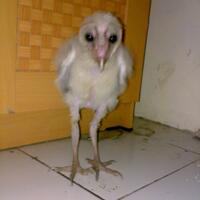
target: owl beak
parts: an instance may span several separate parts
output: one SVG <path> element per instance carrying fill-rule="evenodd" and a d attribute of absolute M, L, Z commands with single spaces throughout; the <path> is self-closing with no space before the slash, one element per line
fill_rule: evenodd
<path fill-rule="evenodd" d="M 99 61 L 100 71 L 102 72 L 104 69 L 105 61 L 106 60 L 102 59 Z"/>
<path fill-rule="evenodd" d="M 97 61 L 99 64 L 100 70 L 103 71 L 104 69 L 105 64 L 107 59 L 108 49 L 108 44 L 106 43 L 103 45 L 99 45 L 95 47 L 95 56 L 97 60 Z"/>

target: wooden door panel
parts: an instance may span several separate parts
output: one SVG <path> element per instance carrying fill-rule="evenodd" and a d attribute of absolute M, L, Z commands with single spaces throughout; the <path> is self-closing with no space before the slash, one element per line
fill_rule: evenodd
<path fill-rule="evenodd" d="M 48 110 L 32 112 L 27 112 L 8 114 L 0 114 L 0 149 L 12 148 L 18 146 L 26 145 L 40 142 L 58 139 L 70 136 L 70 117 L 68 109 L 59 109 L 57 110 Z M 108 127 L 117 125 L 116 124 L 120 125 L 128 127 L 126 128 L 131 128 L 133 123 L 132 118 L 134 108 L 134 104 L 121 104 L 118 109 L 109 114 L 103 121 L 101 128 L 103 130 Z M 94 114 L 89 110 L 85 109 L 81 111 L 83 117 L 80 124 L 82 133 L 88 133 L 89 122 Z M 126 109 L 126 115 L 123 113 Z"/>
<path fill-rule="evenodd" d="M 56 87 L 55 82 L 55 73 L 53 72 L 17 72 L 16 75 L 16 92 L 15 111 L 18 112 L 26 112 L 44 110 L 59 109 L 67 107 L 63 104 L 63 100 Z"/>
<path fill-rule="evenodd" d="M 17 0 L 1 0 L 0 3 L 0 25 L 1 29 L 0 34 L 0 85 L 0 113 L 6 113 L 13 109 L 15 105 L 15 77 L 16 55 L 16 31 L 17 17 L 16 19 L 17 13 Z"/>
<path fill-rule="evenodd" d="M 149 0 L 129 0 L 127 4 L 127 7 L 125 21 L 125 42 L 126 46 L 130 49 L 133 54 L 134 58 L 134 76 L 131 80 L 127 91 L 123 98 L 125 99 L 129 99 L 137 101 L 139 101 L 140 95 L 140 91 L 142 75 L 145 51 L 146 42 L 148 27 L 149 19 L 150 5 L 151 1 Z"/>
<path fill-rule="evenodd" d="M 64 40 L 68 39 L 78 31 L 80 24 L 84 18 L 92 13 L 97 10 L 102 10 L 111 11 L 115 13 L 122 21 L 124 21 L 126 8 L 127 0 L 117 0 L 107 1 L 103 0 L 81 1 L 74 1 L 48 0 L 34 1 L 26 0 L 18 1 L 18 20 L 17 29 L 18 35 L 17 54 L 17 71 L 36 71 L 41 72 L 54 71 L 52 60 L 54 56 L 56 50 Z"/>

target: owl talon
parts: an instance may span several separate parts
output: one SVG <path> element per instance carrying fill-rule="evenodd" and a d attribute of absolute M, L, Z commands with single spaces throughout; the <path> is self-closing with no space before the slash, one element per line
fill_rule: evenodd
<path fill-rule="evenodd" d="M 80 165 L 76 164 L 72 164 L 72 166 L 57 167 L 56 166 L 55 171 L 63 173 L 61 172 L 70 172 L 70 179 L 73 184 L 73 181 L 77 173 L 81 174 L 82 175 L 88 175 L 89 173 L 93 173 L 93 170 L 90 168 L 82 168 Z"/>
<path fill-rule="evenodd" d="M 114 170 L 110 168 L 106 167 L 109 165 L 110 165 L 115 162 L 114 160 L 106 161 L 107 162 L 102 162 L 90 159 L 85 159 L 89 162 L 88 163 L 92 165 L 91 169 L 92 168 L 95 171 L 96 175 L 95 179 L 96 179 L 97 182 L 99 178 L 100 171 L 103 171 L 112 175 L 121 177 L 122 178 L 123 178 L 122 174 L 116 170 Z"/>

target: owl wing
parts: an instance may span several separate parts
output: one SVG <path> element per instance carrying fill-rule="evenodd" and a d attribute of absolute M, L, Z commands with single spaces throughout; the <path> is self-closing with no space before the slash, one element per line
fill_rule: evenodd
<path fill-rule="evenodd" d="M 125 89 L 127 85 L 127 80 L 129 76 L 133 73 L 133 59 L 127 48 L 126 48 L 122 45 L 121 45 L 118 50 L 117 53 L 117 62 L 120 70 L 119 75 L 120 91 L 121 94 Z"/>
<path fill-rule="evenodd" d="M 69 81 L 71 68 L 74 61 L 76 57 L 75 40 L 77 39 L 73 39 L 68 42 L 65 42 L 58 51 L 57 55 L 56 56 L 55 62 L 57 69 L 58 77 L 57 75 L 56 83 L 58 87 L 62 93 L 66 93 L 69 89 Z"/>

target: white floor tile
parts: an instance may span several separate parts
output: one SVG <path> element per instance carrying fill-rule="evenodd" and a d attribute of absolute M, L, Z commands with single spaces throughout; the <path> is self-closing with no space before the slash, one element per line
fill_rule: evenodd
<path fill-rule="evenodd" d="M 74 179 L 83 186 L 94 192 L 103 198 L 109 200 L 116 199 L 138 189 L 139 188 L 161 177 L 178 169 L 196 159 L 200 158 L 200 155 L 184 151 L 183 149 L 175 147 L 163 142 L 164 137 L 160 137 L 160 141 L 155 138 L 154 140 L 147 137 L 130 134 L 127 134 L 115 140 L 105 140 L 100 142 L 100 148 L 102 160 L 108 160 L 113 159 L 118 162 L 114 164 L 111 167 L 120 171 L 123 175 L 123 181 L 118 177 L 114 177 L 110 175 L 102 173 L 100 174 L 100 178 L 98 182 L 95 181 L 94 175 L 83 176 L 79 175 Z M 52 142 L 35 145 L 22 148 L 25 151 L 46 163 L 52 167 L 58 166 L 69 165 L 71 164 L 71 144 L 70 140 L 61 140 Z M 85 141 L 81 141 L 80 152 L 80 159 L 83 166 L 88 166 L 84 159 L 92 156 L 92 151 L 90 141 L 83 140 Z"/>
<path fill-rule="evenodd" d="M 8 151 L 1 151 L 0 154 L 0 199 L 3 200 L 65 200 L 91 200 L 100 199 L 87 192 L 81 188 L 75 185 L 72 187 L 70 182 L 66 179 L 60 176 L 56 173 L 50 170 L 46 167 L 34 160 L 25 155 L 17 150 Z"/>
<path fill-rule="evenodd" d="M 188 131 L 184 131 L 177 129 L 171 128 L 167 126 L 140 118 L 136 118 L 135 121 L 134 126 L 134 130 L 140 134 L 149 134 L 153 133 L 150 139 L 155 140 L 153 141 L 157 140 L 160 142 L 162 142 L 179 146 L 188 150 L 195 152 L 200 153 L 200 140 L 196 139 L 194 136 L 195 134 Z"/>
<path fill-rule="evenodd" d="M 200 161 L 199 161 L 187 167 L 172 175 L 167 177 L 162 180 L 151 185 L 123 199 L 126 200 L 199 200 L 200 198 Z"/>

